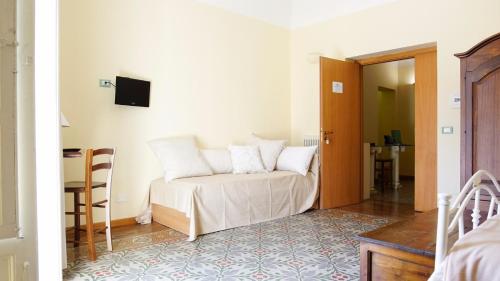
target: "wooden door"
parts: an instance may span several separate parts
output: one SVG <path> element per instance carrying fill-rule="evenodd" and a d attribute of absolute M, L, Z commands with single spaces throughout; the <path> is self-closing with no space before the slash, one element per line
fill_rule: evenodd
<path fill-rule="evenodd" d="M 435 209 L 437 205 L 437 103 L 437 56 L 435 51 L 415 55 L 415 210 L 423 212 Z"/>
<path fill-rule="evenodd" d="M 359 203 L 361 199 L 361 191 L 362 175 L 361 171 L 362 145 L 362 127 L 361 78 L 360 65 L 355 62 L 349 62 L 320 57 L 320 113 L 321 135 L 320 151 L 321 157 L 320 208 L 331 208 Z"/>

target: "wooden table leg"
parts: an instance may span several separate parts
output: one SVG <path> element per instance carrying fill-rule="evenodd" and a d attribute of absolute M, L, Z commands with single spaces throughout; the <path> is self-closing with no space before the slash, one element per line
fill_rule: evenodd
<path fill-rule="evenodd" d="M 360 244 L 360 280 L 364 281 L 368 281 L 371 280 L 371 255 L 368 248 L 363 241 Z"/>
<path fill-rule="evenodd" d="M 74 240 L 74 247 L 78 247 L 79 246 L 80 236 L 80 194 L 79 192 L 74 192 Z"/>

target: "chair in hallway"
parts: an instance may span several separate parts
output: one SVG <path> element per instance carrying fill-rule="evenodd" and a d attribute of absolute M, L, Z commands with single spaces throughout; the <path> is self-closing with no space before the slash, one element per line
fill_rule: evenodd
<path fill-rule="evenodd" d="M 96 254 L 94 238 L 94 233 L 105 231 L 108 251 L 112 251 L 111 222 L 111 215 L 110 210 L 112 177 L 114 164 L 115 148 L 104 148 L 100 149 L 89 149 L 86 151 L 85 172 L 85 181 L 73 181 L 65 183 L 65 192 L 74 194 L 74 210 L 64 214 L 74 216 L 74 247 L 78 246 L 80 242 L 80 231 L 85 231 L 87 239 L 89 258 L 91 260 L 96 260 Z M 102 229 L 94 229 L 93 208 L 105 208 L 105 227 Z M 105 199 L 95 202 L 93 200 L 93 189 L 105 188 Z M 106 182 L 101 182 L 93 181 L 93 174 L 98 171 L 106 171 Z M 86 229 L 80 229 L 80 216 L 85 216 L 86 222 Z M 107 161 L 97 163 L 95 158 L 99 156 L 107 157 Z M 85 202 L 80 204 L 80 195 L 83 192 L 85 196 Z M 84 212 L 81 211 L 81 207 L 84 207 Z"/>
<path fill-rule="evenodd" d="M 375 159 L 375 175 L 378 176 L 377 186 L 381 186 L 381 192 L 385 192 L 384 191 L 386 185 L 391 185 L 392 183 L 393 160 L 394 159 L 383 158 L 385 159 Z"/>

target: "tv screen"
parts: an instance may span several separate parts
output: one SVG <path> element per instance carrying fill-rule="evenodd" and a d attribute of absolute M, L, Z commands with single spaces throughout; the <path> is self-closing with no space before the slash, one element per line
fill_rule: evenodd
<path fill-rule="evenodd" d="M 150 82 L 148 81 L 140 80 L 117 76 L 116 81 L 115 104 L 122 105 L 136 106 L 145 107 L 149 107 L 150 89 Z"/>

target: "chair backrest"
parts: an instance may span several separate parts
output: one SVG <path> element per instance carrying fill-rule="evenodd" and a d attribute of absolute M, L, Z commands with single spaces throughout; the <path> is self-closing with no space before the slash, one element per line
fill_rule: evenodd
<path fill-rule="evenodd" d="M 496 206 L 498 214 L 500 211 L 500 201 L 493 191 L 488 185 L 484 183 L 483 178 L 492 183 L 497 192 L 500 192 L 500 186 L 497 180 L 490 172 L 483 170 L 479 170 L 468 180 L 455 201 L 450 207 L 451 196 L 447 194 L 438 194 L 438 221 L 436 241 L 436 249 L 435 264 L 436 268 L 444 259 L 448 251 L 448 235 L 453 232 L 458 225 L 459 240 L 464 234 L 464 211 L 474 195 L 474 206 L 471 214 L 473 229 L 475 229 L 479 226 L 480 218 L 480 202 L 481 190 L 486 191 L 491 197 L 487 216 L 486 220 L 492 217 Z M 450 223 L 450 212 L 453 216 Z"/>
<path fill-rule="evenodd" d="M 110 201 L 111 195 L 111 187 L 112 179 L 114 164 L 114 159 L 116 150 L 113 148 L 103 148 L 99 149 L 88 149 L 86 152 L 86 174 L 85 178 L 86 186 L 87 191 L 92 189 L 93 176 L 93 172 L 101 170 L 107 170 L 106 183 L 106 199 Z M 105 155 L 109 156 L 106 162 L 96 163 L 94 161 L 94 157 Z"/>

